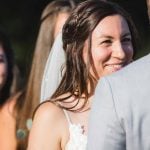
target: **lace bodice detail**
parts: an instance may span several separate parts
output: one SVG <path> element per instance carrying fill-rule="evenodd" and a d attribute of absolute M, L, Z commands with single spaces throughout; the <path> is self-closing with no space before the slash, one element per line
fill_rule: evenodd
<path fill-rule="evenodd" d="M 66 111 L 64 110 L 66 116 L 69 124 L 69 129 L 70 135 L 69 140 L 65 148 L 65 150 L 86 150 L 87 140 L 87 136 L 83 134 L 83 130 L 81 125 L 79 124 L 75 124 L 71 123 L 71 122 L 68 115 Z"/>

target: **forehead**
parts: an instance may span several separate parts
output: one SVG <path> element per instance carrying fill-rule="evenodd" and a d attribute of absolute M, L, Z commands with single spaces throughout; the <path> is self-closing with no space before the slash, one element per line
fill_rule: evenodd
<path fill-rule="evenodd" d="M 102 35 L 107 35 L 110 36 L 108 35 L 112 36 L 110 35 L 116 36 L 114 35 L 122 34 L 128 32 L 129 32 L 129 28 L 126 20 L 120 15 L 111 15 L 113 16 L 108 16 L 101 20 L 98 24 L 94 30 L 92 35 L 96 36 L 97 37 L 101 36 Z"/>

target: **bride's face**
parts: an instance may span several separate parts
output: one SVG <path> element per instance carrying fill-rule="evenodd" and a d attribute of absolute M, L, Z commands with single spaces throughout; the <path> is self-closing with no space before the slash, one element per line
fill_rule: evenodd
<path fill-rule="evenodd" d="M 99 78 L 106 75 L 110 74 L 119 70 L 128 64 L 132 61 L 134 51 L 133 50 L 132 39 L 130 31 L 128 25 L 126 21 L 122 16 L 118 15 L 114 15 L 112 16 L 108 16 L 101 20 L 100 22 L 95 29 L 92 34 L 92 45 L 91 49 L 94 65 L 99 77 Z M 93 74 L 92 68 L 91 66 L 90 72 Z M 87 47 L 87 43 L 84 45 Z M 87 60 L 84 57 L 85 61 Z M 86 50 L 87 48 L 85 48 L 85 52 Z"/>

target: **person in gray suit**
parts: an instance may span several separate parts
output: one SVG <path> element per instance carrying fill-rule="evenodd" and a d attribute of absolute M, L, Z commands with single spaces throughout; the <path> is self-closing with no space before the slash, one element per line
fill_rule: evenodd
<path fill-rule="evenodd" d="M 150 150 L 150 54 L 134 62 L 123 69 L 111 75 L 101 78 L 97 86 L 93 101 L 90 117 L 89 124 L 88 143 L 87 150 L 146 150 Z"/>

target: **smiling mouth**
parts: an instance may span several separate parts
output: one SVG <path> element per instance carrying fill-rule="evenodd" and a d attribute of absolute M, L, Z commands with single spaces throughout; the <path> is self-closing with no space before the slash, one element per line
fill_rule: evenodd
<path fill-rule="evenodd" d="M 123 68 L 125 66 L 121 64 L 117 65 L 112 65 L 112 67 L 115 68 L 113 69 L 117 71 Z"/>
<path fill-rule="evenodd" d="M 105 65 L 110 68 L 112 72 L 118 71 L 119 70 L 126 66 L 126 63 L 121 63 L 117 64 L 113 64 Z"/>

